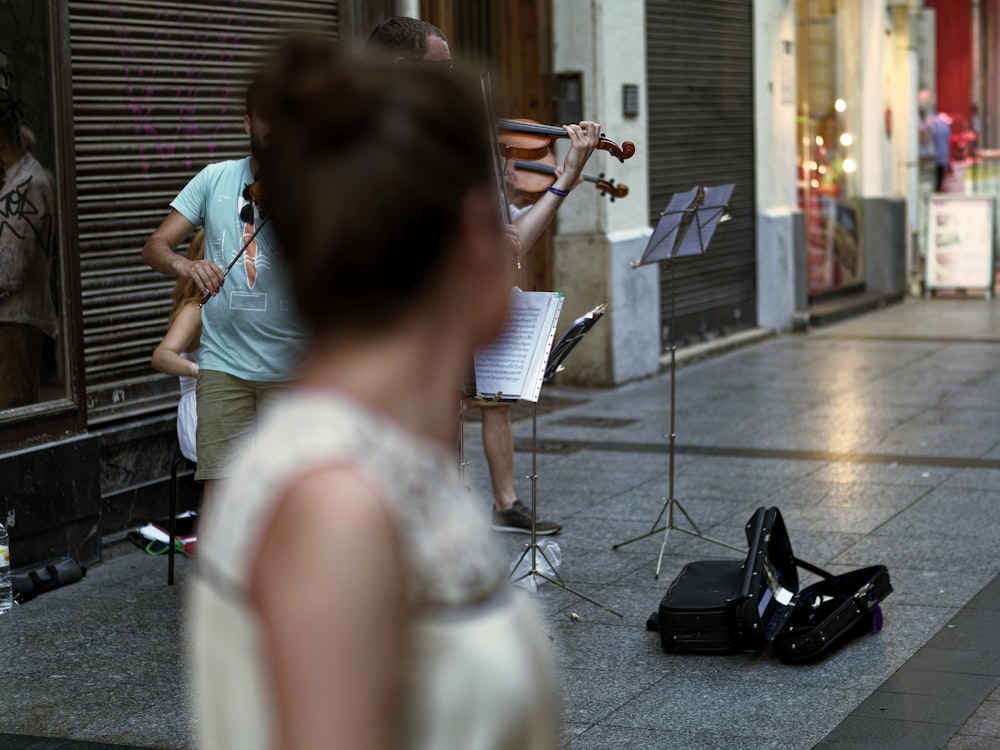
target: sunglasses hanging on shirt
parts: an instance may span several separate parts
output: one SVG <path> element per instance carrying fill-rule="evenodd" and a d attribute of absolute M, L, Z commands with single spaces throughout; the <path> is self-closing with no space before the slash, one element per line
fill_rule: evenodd
<path fill-rule="evenodd" d="M 239 217 L 245 223 L 253 223 L 255 205 L 259 213 L 261 220 L 252 233 L 245 240 L 240 250 L 227 266 L 223 273 L 223 279 L 227 277 L 229 273 L 267 223 L 268 218 L 263 206 L 264 192 L 262 180 L 258 179 L 253 183 L 245 185 L 242 196 L 247 202 L 239 211 Z M 210 299 L 210 295 L 206 295 L 202 300 L 199 307 L 203 307 Z"/>

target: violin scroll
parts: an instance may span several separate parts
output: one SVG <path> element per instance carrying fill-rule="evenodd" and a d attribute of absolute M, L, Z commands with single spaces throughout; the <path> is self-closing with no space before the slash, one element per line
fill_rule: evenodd
<path fill-rule="evenodd" d="M 633 142 L 629 141 L 624 141 L 620 146 L 614 142 L 602 136 L 597 148 L 602 150 L 606 150 L 612 156 L 616 158 L 622 163 L 626 160 L 634 156 L 636 152 L 636 148 Z"/>
<path fill-rule="evenodd" d="M 614 179 L 605 178 L 603 174 L 600 174 L 595 181 L 595 187 L 604 194 L 608 195 L 611 202 L 618 198 L 623 198 L 628 195 L 629 189 L 627 185 L 620 183 L 616 183 Z M 625 143 L 632 145 L 629 141 Z"/>

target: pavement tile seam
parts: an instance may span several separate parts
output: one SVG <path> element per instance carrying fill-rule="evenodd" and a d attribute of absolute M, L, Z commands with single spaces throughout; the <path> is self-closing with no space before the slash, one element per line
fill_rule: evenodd
<path fill-rule="evenodd" d="M 934 455 L 911 452 L 897 453 L 868 450 L 861 452 L 812 451 L 778 447 L 768 448 L 746 448 L 729 445 L 707 445 L 686 443 L 675 446 L 676 454 L 691 456 L 710 456 L 752 458 L 760 460 L 786 460 L 819 463 L 839 463 L 911 466 L 928 468 L 1000 470 L 1000 460 L 981 457 L 989 451 L 984 451 L 980 456 L 952 455 Z M 593 442 L 566 439 L 549 443 L 539 442 L 538 453 L 553 452 L 564 453 L 568 450 L 575 454 L 580 452 L 597 453 L 666 454 L 667 448 L 660 442 L 606 441 L 598 445 Z M 531 454 L 531 443 L 523 438 L 515 438 L 515 449 L 516 453 Z"/>

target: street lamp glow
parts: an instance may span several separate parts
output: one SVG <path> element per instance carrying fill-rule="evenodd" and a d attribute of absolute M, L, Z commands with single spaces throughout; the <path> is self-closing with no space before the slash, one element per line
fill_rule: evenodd
<path fill-rule="evenodd" d="M 837 112 L 844 112 L 846 109 L 846 102 L 841 98 L 837 98 L 834 103 L 834 107 Z"/>
<path fill-rule="evenodd" d="M 850 134 L 845 132 L 841 135 L 839 140 L 841 145 L 847 147 L 851 146 L 853 142 L 853 138 Z"/>
<path fill-rule="evenodd" d="M 844 172 L 849 174 L 856 172 L 856 164 L 854 160 L 850 158 L 843 159 L 843 168 Z"/>

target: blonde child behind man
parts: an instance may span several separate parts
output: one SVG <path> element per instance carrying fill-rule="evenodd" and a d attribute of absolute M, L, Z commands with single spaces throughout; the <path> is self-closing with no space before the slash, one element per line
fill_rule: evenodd
<path fill-rule="evenodd" d="M 197 463 L 196 441 L 197 417 L 195 389 L 199 368 L 200 341 L 202 328 L 201 309 L 200 305 L 203 295 L 196 282 L 185 278 L 178 278 L 175 284 L 172 297 L 173 302 L 168 324 L 168 331 L 153 353 L 151 363 L 153 368 L 164 373 L 178 376 L 180 380 L 181 399 L 178 406 L 177 431 L 181 454 L 188 459 Z M 189 260 L 198 260 L 204 257 L 204 229 L 199 229 L 192 240 L 188 252 Z"/>

